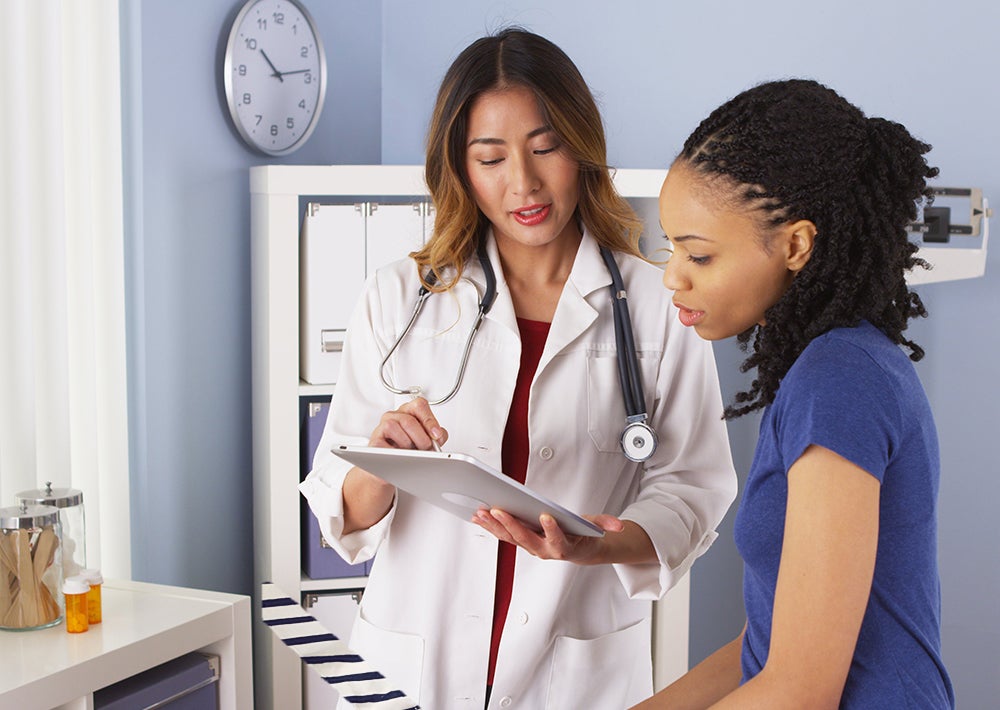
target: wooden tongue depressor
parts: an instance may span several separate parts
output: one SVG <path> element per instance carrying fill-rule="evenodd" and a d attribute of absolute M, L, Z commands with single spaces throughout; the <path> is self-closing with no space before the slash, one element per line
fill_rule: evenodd
<path fill-rule="evenodd" d="M 25 627 L 31 627 L 39 625 L 40 616 L 37 583 L 34 574 L 29 531 L 25 529 L 18 529 L 17 536 L 18 575 L 21 587 L 17 605 L 20 609 L 20 626 Z"/>
<path fill-rule="evenodd" d="M 15 598 L 17 581 L 16 572 L 16 560 L 9 551 L 7 542 L 8 536 L 0 532 L 0 623 L 4 619 Z"/>
<path fill-rule="evenodd" d="M 48 588 L 43 582 L 43 576 L 54 560 L 58 539 L 52 526 L 46 526 L 39 534 L 34 546 L 33 561 L 33 572 L 37 584 L 39 607 L 39 623 L 48 623 L 55 620 L 61 614 L 58 605 Z"/>

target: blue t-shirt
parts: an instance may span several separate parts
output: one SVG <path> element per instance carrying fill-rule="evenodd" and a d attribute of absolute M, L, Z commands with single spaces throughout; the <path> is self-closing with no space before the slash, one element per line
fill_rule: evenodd
<path fill-rule="evenodd" d="M 787 497 L 787 472 L 811 444 L 826 447 L 870 473 L 881 483 L 878 543 L 873 584 L 841 702 L 840 708 L 924 708 L 937 710 L 954 706 L 954 695 L 940 652 L 940 584 L 937 564 L 936 505 L 940 469 L 936 430 L 926 396 L 910 361 L 900 348 L 867 321 L 854 328 L 834 329 L 811 342 L 783 378 L 774 401 L 764 410 L 757 447 L 735 522 L 735 541 L 745 564 L 744 597 L 748 621 L 742 652 L 743 681 L 759 673 L 767 660 L 775 590 L 782 545 Z"/>

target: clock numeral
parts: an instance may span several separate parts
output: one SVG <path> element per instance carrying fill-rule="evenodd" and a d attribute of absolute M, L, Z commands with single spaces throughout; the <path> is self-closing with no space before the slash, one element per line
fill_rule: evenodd
<path fill-rule="evenodd" d="M 250 105 L 252 102 L 252 97 L 251 93 L 247 92 L 243 94 L 242 99 L 242 103 L 245 105 Z"/>
<path fill-rule="evenodd" d="M 306 104 L 304 99 L 298 103 L 298 107 L 304 109 L 306 109 Z"/>
<path fill-rule="evenodd" d="M 241 76 L 246 76 L 247 73 L 247 69 L 245 64 L 240 64 L 237 69 L 238 74 Z"/>
<path fill-rule="evenodd" d="M 300 50 L 300 56 L 303 58 L 308 58 L 309 56 L 309 52 L 310 48 L 307 46 L 303 46 Z"/>
<path fill-rule="evenodd" d="M 309 84 L 311 84 L 312 80 L 311 72 L 306 72 L 304 75 L 304 83 L 308 85 Z"/>
<path fill-rule="evenodd" d="M 257 43 L 256 39 L 252 37 L 245 38 L 245 43 L 247 48 L 252 51 L 257 49 Z"/>
<path fill-rule="evenodd" d="M 293 130 L 294 128 L 294 120 L 291 116 L 286 119 L 286 126 L 289 130 Z"/>
<path fill-rule="evenodd" d="M 262 120 L 262 115 L 260 114 L 255 114 L 255 126 L 261 125 L 260 124 Z"/>
<path fill-rule="evenodd" d="M 267 29 L 267 22 L 266 18 L 258 18 L 257 23 L 259 30 L 266 31 Z"/>
<path fill-rule="evenodd" d="M 269 131 L 271 136 L 277 136 L 278 134 L 278 127 L 275 123 L 270 126 L 270 131 Z"/>
<path fill-rule="evenodd" d="M 274 24 L 279 25 L 284 25 L 284 14 L 280 12 L 275 12 L 273 15 Z"/>

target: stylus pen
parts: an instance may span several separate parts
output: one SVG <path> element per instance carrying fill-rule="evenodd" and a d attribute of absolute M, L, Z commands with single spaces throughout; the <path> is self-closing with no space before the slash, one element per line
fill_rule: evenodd
<path fill-rule="evenodd" d="M 412 401 L 422 396 L 422 390 L 418 387 L 410 388 L 409 393 Z M 432 437 L 431 438 L 433 449 L 437 452 L 441 452 L 442 450 L 436 439 Z"/>

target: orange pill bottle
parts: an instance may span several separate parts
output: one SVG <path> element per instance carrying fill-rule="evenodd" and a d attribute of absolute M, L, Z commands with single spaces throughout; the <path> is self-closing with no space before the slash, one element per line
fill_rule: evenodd
<path fill-rule="evenodd" d="M 88 595 L 88 619 L 90 625 L 102 623 L 102 602 L 101 591 L 103 582 L 103 578 L 99 569 L 85 569 L 78 574 L 89 583 L 90 587 Z"/>
<path fill-rule="evenodd" d="M 65 580 L 63 586 L 63 594 L 65 602 L 65 618 L 66 628 L 69 633 L 80 633 L 85 632 L 89 629 L 88 612 L 88 594 L 90 590 L 90 584 L 80 576 L 72 576 Z"/>

